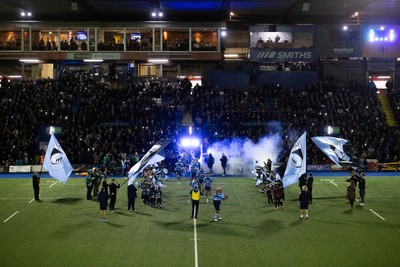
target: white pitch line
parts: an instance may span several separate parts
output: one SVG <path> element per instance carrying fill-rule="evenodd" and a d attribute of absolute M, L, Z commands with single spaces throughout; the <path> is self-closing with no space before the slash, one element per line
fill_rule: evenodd
<path fill-rule="evenodd" d="M 35 199 L 34 197 L 33 199 L 31 199 L 28 203 L 28 204 L 32 203 Z"/>
<path fill-rule="evenodd" d="M 49 186 L 49 188 L 50 188 L 55 185 L 58 181 L 55 181 L 54 183 Z"/>
<path fill-rule="evenodd" d="M 385 218 L 384 218 L 377 213 L 371 209 L 369 209 L 370 211 L 380 218 L 380 219 L 385 220 Z"/>
<path fill-rule="evenodd" d="M 194 225 L 194 250 L 195 256 L 194 254 L 195 258 L 195 267 L 198 267 L 198 254 L 197 237 L 197 233 L 196 220 L 197 220 L 195 217 L 193 221 Z M 196 214 L 196 210 L 195 209 L 194 214 Z"/>
<path fill-rule="evenodd" d="M 0 200 L 23 200 L 32 199 L 30 198 L 6 198 L 8 197 L 2 198 L 0 196 Z"/>
<path fill-rule="evenodd" d="M 2 222 L 5 223 L 6 222 L 19 212 L 20 211 L 17 211 L 5 220 Z"/>
<path fill-rule="evenodd" d="M 32 198 L 1 198 L 0 196 L 0 200 L 29 200 Z M 49 200 L 60 199 L 58 198 L 42 198 L 40 199 L 45 199 Z"/>
<path fill-rule="evenodd" d="M 336 186 L 339 186 L 331 180 L 328 180 L 329 182 Z"/>

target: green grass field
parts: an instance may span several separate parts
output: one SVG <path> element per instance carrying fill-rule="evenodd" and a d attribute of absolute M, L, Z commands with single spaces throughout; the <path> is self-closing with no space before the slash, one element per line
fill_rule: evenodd
<path fill-rule="evenodd" d="M 266 195 L 259 193 L 251 178 L 214 178 L 214 185 L 223 186 L 230 199 L 224 202 L 221 212 L 222 222 L 211 222 L 214 212 L 212 202 L 206 203 L 202 197 L 197 220 L 190 219 L 189 188 L 188 179 L 179 184 L 175 180 L 168 182 L 164 192 L 162 209 L 155 209 L 144 205 L 139 197 L 136 202 L 137 213 L 131 213 L 126 210 L 126 184 L 119 190 L 115 213 L 107 212 L 107 222 L 99 222 L 99 206 L 97 202 L 85 200 L 86 189 L 84 179 L 69 179 L 67 184 L 53 183 L 57 180 L 41 178 L 41 202 L 32 201 L 33 191 L 30 178 L 0 179 L 0 266 L 191 266 L 207 267 L 219 266 L 400 266 L 400 199 L 399 195 L 400 177 L 371 177 L 367 176 L 367 185 L 366 206 L 350 209 L 345 197 L 346 188 L 345 177 L 315 177 L 313 203 L 310 207 L 310 220 L 299 220 L 298 186 L 292 185 L 285 189 L 286 199 L 283 210 L 276 210 L 267 204 Z"/>

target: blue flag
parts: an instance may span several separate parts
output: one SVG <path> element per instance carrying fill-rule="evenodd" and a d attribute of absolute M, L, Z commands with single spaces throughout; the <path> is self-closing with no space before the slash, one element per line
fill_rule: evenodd
<path fill-rule="evenodd" d="M 348 165 L 352 165 L 360 168 L 364 168 L 364 164 L 362 162 L 359 158 L 355 156 L 355 153 L 350 142 L 345 139 L 328 136 L 319 136 L 311 138 L 316 145 L 320 148 L 322 152 L 326 154 L 335 164 L 339 165 L 343 164 Z"/>
<path fill-rule="evenodd" d="M 306 173 L 306 132 L 304 132 L 302 136 L 297 140 L 292 149 L 289 157 L 283 179 L 283 186 L 286 187 L 294 183 L 297 183 L 299 178 L 302 174 Z"/>
<path fill-rule="evenodd" d="M 65 183 L 69 177 L 73 170 L 73 168 L 70 163 L 64 151 L 61 147 L 55 136 L 52 134 L 47 148 L 44 160 L 43 167 L 48 170 L 49 174 L 54 178 L 58 180 L 63 183 Z"/>

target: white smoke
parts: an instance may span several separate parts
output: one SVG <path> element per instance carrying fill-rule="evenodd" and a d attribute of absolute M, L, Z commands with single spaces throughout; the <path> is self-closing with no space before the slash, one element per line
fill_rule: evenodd
<path fill-rule="evenodd" d="M 226 174 L 231 175 L 244 175 L 253 176 L 250 171 L 254 169 L 255 161 L 258 161 L 257 165 L 263 166 L 265 161 L 266 163 L 269 158 L 272 161 L 273 165 L 278 165 L 277 159 L 281 150 L 281 140 L 282 140 L 280 132 L 279 132 L 265 136 L 256 143 L 249 139 L 241 140 L 243 139 L 235 139 L 231 140 L 227 139 L 213 144 L 207 149 L 207 156 L 210 152 L 216 160 L 213 169 L 216 174 L 222 174 L 222 168 L 220 163 L 220 159 L 223 152 L 228 158 Z"/>

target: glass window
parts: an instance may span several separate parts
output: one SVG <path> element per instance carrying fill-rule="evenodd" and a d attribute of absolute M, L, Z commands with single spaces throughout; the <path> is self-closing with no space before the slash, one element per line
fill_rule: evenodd
<path fill-rule="evenodd" d="M 167 29 L 163 29 L 163 51 L 189 51 L 189 29 L 181 29 L 165 28 Z"/>
<path fill-rule="evenodd" d="M 63 51 L 87 51 L 88 47 L 88 30 L 86 29 L 61 29 L 60 32 L 60 50 Z"/>
<path fill-rule="evenodd" d="M 160 65 L 143 64 L 139 64 L 138 73 L 138 77 L 143 77 L 156 76 L 160 76 L 161 69 Z"/>
<path fill-rule="evenodd" d="M 89 47 L 89 51 L 95 51 L 95 35 L 96 29 L 94 28 L 89 28 L 88 41 Z"/>
<path fill-rule="evenodd" d="M 26 51 L 30 51 L 30 40 L 29 29 L 24 29 L 23 32 L 23 50 Z"/>
<path fill-rule="evenodd" d="M 33 29 L 31 30 L 32 44 L 32 50 L 35 51 L 39 50 L 40 51 L 57 51 L 58 49 L 58 29 L 52 28 L 48 28 L 50 29 L 43 29 L 39 30 L 37 29 Z"/>
<path fill-rule="evenodd" d="M 100 51 L 124 51 L 124 30 L 122 29 L 106 29 L 102 28 L 104 29 L 98 29 L 97 36 L 97 50 Z"/>
<path fill-rule="evenodd" d="M 218 33 L 217 29 L 192 29 L 192 51 L 217 51 L 218 45 Z"/>
<path fill-rule="evenodd" d="M 152 35 L 153 32 L 151 28 L 130 28 L 126 29 L 126 43 L 127 51 L 151 51 L 152 49 L 153 36 Z"/>
<path fill-rule="evenodd" d="M 250 32 L 250 36 L 251 48 L 285 48 L 292 49 L 309 48 L 313 47 L 313 32 Z"/>
<path fill-rule="evenodd" d="M 154 50 L 157 51 L 161 51 L 161 41 L 160 39 L 161 29 L 157 28 L 155 29 L 154 38 L 155 47 Z"/>
<path fill-rule="evenodd" d="M 21 50 L 21 30 L 19 29 L 6 29 L 2 28 L 4 29 L 0 29 L 0 50 Z"/>

